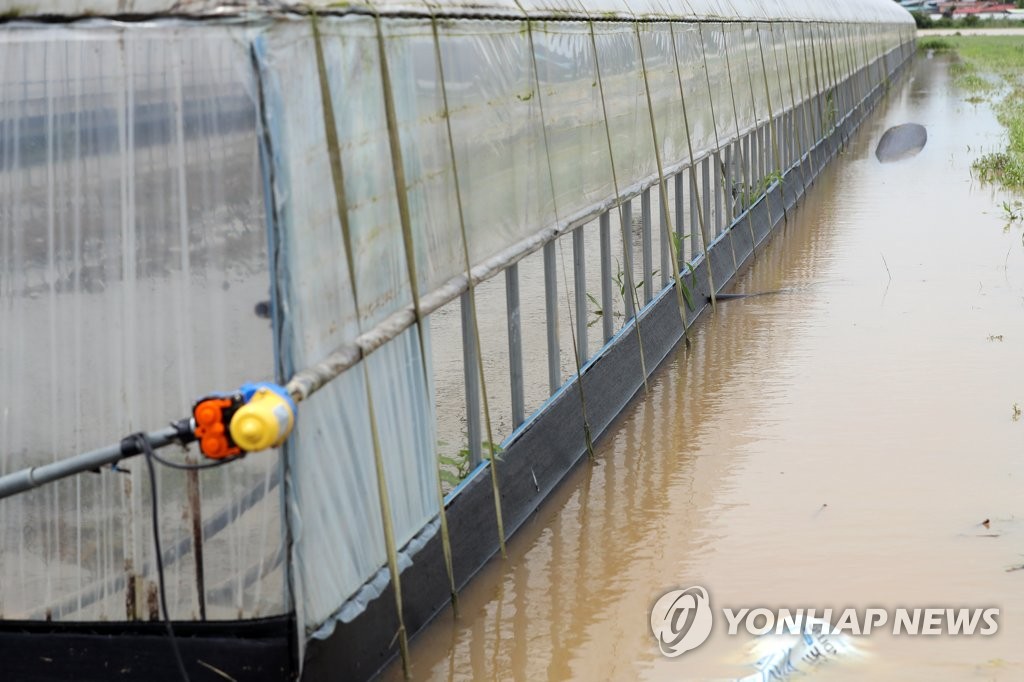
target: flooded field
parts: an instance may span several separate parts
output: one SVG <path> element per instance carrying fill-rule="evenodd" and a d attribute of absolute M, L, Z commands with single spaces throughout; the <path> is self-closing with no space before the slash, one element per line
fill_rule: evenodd
<path fill-rule="evenodd" d="M 969 105 L 948 74 L 950 57 L 920 57 L 734 287 L 740 293 L 778 292 L 724 302 L 697 326 L 690 350 L 680 349 L 654 373 L 647 396 L 639 396 L 597 444 L 597 461 L 578 468 L 510 543 L 508 561 L 495 560 L 462 592 L 459 618 L 447 611 L 411 644 L 415 680 L 608 679 L 681 680 L 740 678 L 753 672 L 752 635 L 728 635 L 721 608 L 999 607 L 999 632 L 991 637 L 893 636 L 882 630 L 854 640 L 861 653 L 820 669 L 817 679 L 1024 679 L 1024 569 L 1024 481 L 1024 281 L 1024 227 L 1008 222 L 1002 204 L 1014 197 L 981 186 L 971 178 L 971 160 L 1006 143 L 989 101 Z M 707 588 L 717 618 L 709 641 L 678 659 L 663 658 L 649 626 L 650 607 L 665 591 L 695 585 Z M 926 125 L 929 143 L 917 157 L 882 166 L 873 151 L 886 128 L 909 121 Z M 384 678 L 401 679 L 401 666 L 393 665 Z"/>

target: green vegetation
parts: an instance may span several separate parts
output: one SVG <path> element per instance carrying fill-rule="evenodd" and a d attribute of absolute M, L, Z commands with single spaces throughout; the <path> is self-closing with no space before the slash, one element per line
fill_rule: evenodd
<path fill-rule="evenodd" d="M 457 485 L 471 473 L 470 451 L 468 447 L 460 449 L 455 455 L 438 455 L 441 463 L 440 474 L 442 481 L 449 490 Z M 490 460 L 491 443 L 484 439 L 481 443 L 481 455 L 483 460 Z M 498 460 L 501 461 L 502 447 L 494 443 L 493 450 Z"/>
<path fill-rule="evenodd" d="M 1019 201 L 1013 202 L 1003 201 L 1002 204 L 1003 216 L 1006 220 L 1008 225 L 1014 222 L 1020 221 L 1024 221 L 1024 203 Z"/>
<path fill-rule="evenodd" d="M 776 183 L 781 184 L 785 181 L 782 173 L 778 171 L 771 171 L 759 181 L 749 186 L 741 182 L 735 184 L 734 189 L 734 195 L 739 198 L 744 209 L 748 208 L 770 189 Z M 835 111 L 833 106 L 833 116 Z"/>
<path fill-rule="evenodd" d="M 1024 28 L 1019 21 L 1011 21 L 996 19 L 981 19 L 975 15 L 969 15 L 955 19 L 951 17 L 942 17 L 938 19 L 932 19 L 929 12 L 911 12 L 916 24 L 919 29 L 964 29 L 987 28 Z"/>
<path fill-rule="evenodd" d="M 680 279 L 684 301 L 692 311 L 694 307 L 690 288 L 693 284 L 694 272 L 691 262 L 681 262 L 682 276 L 687 274 L 691 277 L 689 285 L 681 275 Z M 593 326 L 600 321 L 605 313 L 601 304 L 592 292 L 586 291 L 585 295 L 592 305 L 590 312 L 591 318 L 587 324 L 588 328 Z M 627 295 L 627 291 L 622 267 L 619 261 L 615 259 L 616 272 L 612 276 L 612 282 L 618 290 L 620 299 L 624 301 Z M 683 239 L 690 237 L 690 233 L 686 233 L 681 236 L 673 230 L 670 234 L 673 247 L 678 254 L 682 252 Z M 640 292 L 644 285 L 642 278 L 634 286 L 635 291 Z M 624 317 L 623 313 L 618 311 L 610 311 L 614 318 Z M 660 275 L 660 269 L 653 269 L 652 278 Z"/>
<path fill-rule="evenodd" d="M 985 93 L 996 89 L 996 86 L 977 73 L 977 68 L 974 63 L 965 61 L 961 61 L 954 63 L 951 67 L 951 72 L 954 77 L 954 83 L 960 88 L 970 93 Z"/>
<path fill-rule="evenodd" d="M 826 128 L 830 130 L 834 129 L 837 119 L 837 107 L 835 99 L 835 91 L 833 90 L 828 92 L 826 99 L 825 110 L 826 114 L 825 123 Z"/>
<path fill-rule="evenodd" d="M 930 52 L 928 51 L 942 52 L 949 51 L 954 49 L 952 43 L 947 39 L 939 37 L 932 37 L 919 40 L 917 44 L 917 48 L 919 52 Z"/>
<path fill-rule="evenodd" d="M 949 43 L 951 49 L 955 49 L 963 60 L 973 63 L 980 69 L 1005 77 L 1009 76 L 1018 79 L 1024 76 L 1024 34 L 1020 36 L 986 36 L 968 35 L 950 36 L 943 39 Z"/>
<path fill-rule="evenodd" d="M 964 35 L 923 41 L 919 48 L 940 51 L 955 51 L 960 59 L 951 67 L 955 83 L 973 96 L 969 101 L 977 101 L 977 93 L 999 91 L 1003 98 L 994 106 L 998 120 L 1008 130 L 1008 143 L 1005 150 L 986 154 L 974 161 L 973 168 L 979 179 L 986 183 L 997 183 L 1012 189 L 1024 190 L 1024 40 L 1015 36 L 974 36 Z"/>

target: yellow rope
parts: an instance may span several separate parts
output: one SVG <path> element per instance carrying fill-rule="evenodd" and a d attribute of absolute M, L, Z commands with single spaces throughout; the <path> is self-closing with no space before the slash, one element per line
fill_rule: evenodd
<path fill-rule="evenodd" d="M 818 61 L 817 56 L 816 41 L 812 34 L 809 61 L 814 71 L 814 87 L 815 97 L 819 115 L 818 124 L 818 128 L 815 132 L 816 139 L 815 144 L 824 138 L 824 131 L 825 119 L 822 101 L 823 94 L 819 74 Z M 805 52 L 808 48 L 806 42 L 805 44 Z M 812 29 L 816 28 L 816 25 L 812 25 Z"/>
<path fill-rule="evenodd" d="M 844 50 L 846 67 L 848 74 L 844 81 L 844 86 L 848 91 L 848 98 L 846 115 L 852 115 L 857 105 L 856 96 L 856 71 L 853 65 L 852 60 L 851 52 L 849 48 L 850 40 L 848 32 L 849 26 L 844 25 L 843 30 L 846 34 L 841 36 L 843 44 L 848 47 Z M 850 99 L 850 92 L 853 96 L 853 100 Z"/>
<path fill-rule="evenodd" d="M 659 185 L 660 201 L 663 215 L 664 237 L 667 241 L 667 245 L 662 247 L 668 249 L 675 283 L 677 303 L 681 321 L 685 343 L 689 347 L 690 341 L 687 323 L 686 306 L 677 255 L 671 239 L 671 217 L 669 211 L 668 193 L 663 168 L 657 131 L 651 92 L 641 37 L 638 23 L 634 23 L 635 32 L 637 38 L 652 132 L 655 156 L 659 177 Z"/>
<path fill-rule="evenodd" d="M 752 157 L 759 157 L 756 149 L 757 131 L 759 127 L 758 114 L 756 104 L 756 96 L 753 83 L 753 69 L 750 63 L 749 54 L 744 35 L 743 52 L 744 63 L 747 68 L 747 78 L 751 99 L 751 106 L 754 116 L 753 139 L 751 143 L 752 151 Z M 755 177 L 760 175 L 760 168 L 755 168 L 753 162 L 753 158 L 751 160 L 750 178 L 751 183 L 755 182 Z M 747 209 L 751 208 L 754 202 L 754 198 L 752 192 L 754 186 L 747 187 L 748 193 Z M 757 177 L 758 190 L 761 178 Z M 741 27 L 746 26 L 741 23 Z"/>
<path fill-rule="evenodd" d="M 810 74 L 810 62 L 806 46 L 809 39 L 806 25 L 799 25 L 798 39 L 803 49 L 804 55 L 801 60 L 800 53 L 800 47 L 795 47 L 796 55 L 796 64 L 797 78 L 800 83 L 803 100 L 801 106 L 806 138 L 806 151 L 808 155 L 808 160 L 811 164 L 811 182 L 815 175 L 813 161 L 813 157 L 810 152 L 815 145 L 814 118 L 812 109 L 813 105 L 813 87 Z"/>
<path fill-rule="evenodd" d="M 777 122 L 775 121 L 770 90 L 769 80 L 767 70 L 767 64 L 765 59 L 760 24 L 757 24 L 757 30 L 758 42 L 765 84 L 767 106 L 768 110 L 768 130 L 775 159 L 775 172 L 781 176 L 782 168 L 778 140 Z M 769 213 L 769 222 L 771 218 L 770 202 L 766 201 L 766 205 Z M 764 192 L 767 196 L 767 185 Z M 785 207 L 782 213 L 785 215 Z M 783 208 L 785 204 L 783 201 Z"/>
<path fill-rule="evenodd" d="M 837 122 L 845 117 L 848 103 L 848 97 L 845 86 L 846 81 L 843 75 L 844 66 L 842 58 L 840 54 L 839 40 L 836 34 L 836 26 L 830 26 L 829 30 L 832 48 L 833 60 L 835 64 L 837 99 L 841 101 L 837 115 Z"/>
<path fill-rule="evenodd" d="M 686 136 L 690 159 L 690 164 L 689 168 L 691 181 L 691 202 L 698 196 L 694 154 L 683 85 L 681 77 L 681 68 L 678 55 L 673 24 L 670 21 L 669 26 L 681 103 L 686 131 Z M 705 219 L 701 204 L 697 202 L 697 209 L 699 228 L 704 256 L 712 310 L 717 310 L 716 293 L 713 276 L 711 259 L 708 249 Z"/>
<path fill-rule="evenodd" d="M 874 67 L 875 63 L 870 55 L 872 51 L 869 46 L 869 42 L 872 37 L 871 31 L 867 27 L 861 26 L 861 51 L 864 62 L 864 78 L 865 84 L 864 88 L 865 92 L 865 98 L 869 97 L 873 92 L 875 88 Z"/>
<path fill-rule="evenodd" d="M 321 95 L 326 142 L 339 219 L 341 224 L 347 267 L 355 310 L 357 324 L 361 329 L 361 321 L 347 204 L 340 148 L 332 99 L 320 32 L 317 18 L 315 13 L 312 17 L 312 28 Z M 367 362 L 362 362 L 364 381 L 368 410 L 380 508 L 389 572 L 394 591 L 398 629 L 397 633 L 405 678 L 410 676 L 408 645 L 408 640 L 404 622 L 401 587 L 398 564 L 396 543 L 389 494 L 387 488 L 382 450 L 377 425 L 373 396 Z"/>
<path fill-rule="evenodd" d="M 738 115 L 738 108 L 733 81 L 734 81 L 728 47 L 728 32 L 726 24 L 722 23 L 723 47 L 727 70 L 727 74 L 732 102 L 736 132 L 736 149 L 737 155 L 741 158 L 741 162 L 745 167 L 747 164 L 747 159 L 742 150 L 741 137 L 741 130 Z M 746 213 L 748 229 L 751 241 L 751 254 L 753 258 L 756 240 L 753 228 L 752 217 L 748 210 Z M 730 191 L 730 199 L 735 200 Z M 748 178 L 743 177 L 745 184 Z M 749 77 L 749 67 L 748 69 L 748 79 Z"/>
<path fill-rule="evenodd" d="M 783 24 L 783 49 L 785 50 L 787 69 L 790 84 L 792 109 L 794 120 L 794 126 L 802 124 L 804 131 L 804 139 L 807 139 L 806 118 L 804 114 L 803 100 L 801 96 L 799 105 L 797 103 L 797 80 L 794 81 L 792 65 L 789 53 L 787 34 Z M 806 178 L 804 170 L 804 165 L 802 160 L 804 151 L 800 137 L 798 137 L 798 143 L 796 146 L 799 150 L 799 161 L 798 166 L 802 185 L 806 186 Z M 795 120 L 798 115 L 800 119 L 800 124 Z M 799 106 L 800 112 L 796 111 Z"/>
<path fill-rule="evenodd" d="M 858 64 L 859 60 L 857 49 L 857 37 L 856 26 L 845 26 L 846 35 L 845 37 L 848 42 L 847 54 L 850 67 L 851 86 L 854 94 L 854 100 L 851 107 L 851 113 L 859 107 L 863 98 L 863 92 L 860 68 Z"/>
<path fill-rule="evenodd" d="M 703 35 L 702 24 L 698 23 L 697 26 L 707 87 L 708 87 L 709 103 L 715 141 L 715 153 L 718 157 L 718 173 L 721 179 L 721 185 L 723 189 L 723 208 L 727 209 L 727 220 L 725 230 L 731 229 L 734 220 L 732 203 L 729 199 L 731 195 L 731 189 L 722 157 L 722 146 L 719 135 L 717 119 L 711 85 L 706 52 Z M 738 271 L 739 265 L 736 256 L 733 240 L 729 240 L 732 254 L 734 271 Z"/>
<path fill-rule="evenodd" d="M 399 131 L 380 16 L 378 12 L 375 17 L 382 84 L 394 179 L 409 282 L 416 323 L 418 344 L 420 350 L 425 400 L 429 406 L 433 401 L 430 388 L 426 347 L 424 336 L 424 323 L 421 308 L 413 236 Z M 457 610 L 457 593 L 455 585 L 449 531 L 440 474 L 440 459 L 435 466 L 435 477 L 443 554 L 453 606 Z"/>
<path fill-rule="evenodd" d="M 588 20 L 598 86 L 601 100 L 613 182 L 613 188 L 617 198 L 621 196 L 614 159 L 613 147 L 603 85 L 603 81 L 597 47 L 593 20 Z M 632 262 L 625 262 L 625 271 L 626 285 L 623 289 L 623 296 L 628 289 L 634 301 L 634 325 L 636 330 L 643 381 L 645 392 L 649 391 L 648 376 L 646 366 L 643 342 L 641 334 L 639 314 L 640 310 L 639 301 L 633 285 Z M 623 224 L 621 202 L 618 206 L 620 228 L 625 249 L 630 237 L 627 227 Z"/>
<path fill-rule="evenodd" d="M 494 502 L 500 552 L 503 558 L 507 557 L 506 543 L 497 466 L 498 458 L 495 449 L 483 361 L 483 357 L 476 309 L 475 286 L 471 271 L 471 265 L 458 170 L 451 124 L 443 62 L 440 49 L 439 34 L 436 16 L 431 17 L 434 42 L 434 49 L 442 92 L 442 97 L 456 199 L 463 253 L 466 270 L 468 296 L 472 322 L 472 334 L 476 348 L 477 366 L 480 382 L 480 389 L 486 426 L 490 465 L 490 477 Z"/>
<path fill-rule="evenodd" d="M 761 56 L 761 72 L 765 85 L 765 98 L 768 103 L 768 119 L 764 122 L 769 134 L 765 137 L 771 137 L 771 89 L 768 85 L 768 71 L 764 61 L 764 51 L 761 47 L 761 25 L 755 24 L 754 29 L 758 37 L 758 51 Z M 768 188 L 765 182 L 764 169 L 765 165 L 763 156 L 758 165 L 758 187 L 758 198 L 768 195 Z M 765 206 L 768 210 L 768 223 L 772 223 L 771 205 L 765 200 Z M 754 92 L 754 78 L 751 77 L 751 101 L 757 101 Z M 748 61 L 746 65 L 753 75 L 754 70 Z M 762 146 L 761 151 L 762 155 L 768 154 L 768 150 Z M 744 55 L 749 56 L 744 49 Z M 757 117 L 757 111 L 755 111 L 755 120 Z"/>
<path fill-rule="evenodd" d="M 571 302 L 568 290 L 568 281 L 563 253 L 559 242 L 559 253 L 561 257 L 566 300 L 569 317 L 569 324 L 575 362 L 577 378 L 576 384 L 579 394 L 586 448 L 589 457 L 592 462 L 596 457 L 593 446 L 592 435 L 587 414 L 586 401 L 581 372 L 582 366 L 575 329 Z M 557 194 L 554 182 L 554 176 L 544 111 L 542 90 L 536 58 L 536 50 L 532 28 L 532 20 L 526 19 L 527 30 L 530 46 L 531 58 L 538 100 L 538 107 L 541 119 L 546 160 L 548 169 L 553 211 L 555 215 L 555 224 L 559 224 L 557 200 Z"/>
<path fill-rule="evenodd" d="M 834 47 L 831 36 L 831 29 L 826 35 L 824 27 L 822 27 L 826 65 L 826 75 L 831 95 L 831 104 L 832 110 L 830 114 L 832 124 L 830 133 L 837 128 L 839 116 L 839 107 L 838 74 L 836 69 Z"/>

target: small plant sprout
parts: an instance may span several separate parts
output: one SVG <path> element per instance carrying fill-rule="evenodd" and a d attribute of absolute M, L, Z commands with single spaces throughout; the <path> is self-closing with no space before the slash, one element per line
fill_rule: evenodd
<path fill-rule="evenodd" d="M 443 482 L 452 487 L 456 486 L 470 474 L 472 468 L 470 462 L 470 449 L 466 447 L 461 449 L 455 455 L 439 455 L 439 459 L 442 465 L 440 469 L 440 476 Z M 481 442 L 482 450 L 481 456 L 485 460 L 490 459 L 491 443 L 485 440 Z M 494 443 L 493 451 L 500 462 L 502 449 L 500 445 Z M 443 445 L 443 441 L 438 444 Z"/>
<path fill-rule="evenodd" d="M 1024 221 L 1024 204 L 1020 201 L 1011 202 L 1007 201 L 1002 201 L 1003 218 L 1009 223 L 1007 224 Z"/>

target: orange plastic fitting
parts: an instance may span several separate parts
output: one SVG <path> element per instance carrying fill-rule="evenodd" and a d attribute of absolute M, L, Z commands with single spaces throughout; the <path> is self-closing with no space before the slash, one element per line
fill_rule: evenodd
<path fill-rule="evenodd" d="M 241 454 L 241 449 L 235 445 L 231 438 L 227 427 L 234 412 L 239 406 L 239 401 L 233 397 L 221 397 L 202 398 L 194 405 L 193 412 L 195 423 L 194 432 L 199 442 L 201 451 L 206 457 L 214 459 L 221 459 Z"/>

